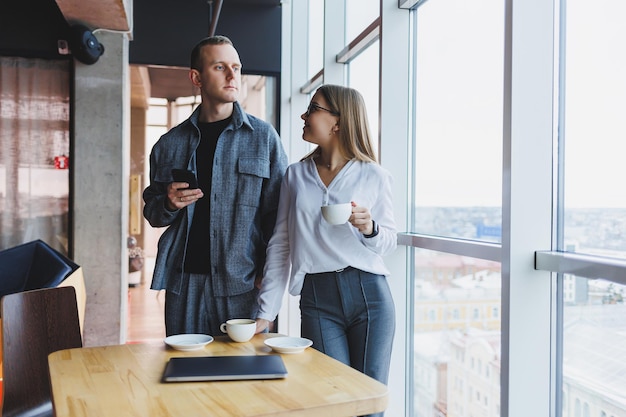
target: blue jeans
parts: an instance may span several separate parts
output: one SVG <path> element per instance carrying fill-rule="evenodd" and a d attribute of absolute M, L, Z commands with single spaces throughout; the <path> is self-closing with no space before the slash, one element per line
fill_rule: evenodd
<path fill-rule="evenodd" d="M 300 299 L 301 321 L 301 333 L 303 337 L 312 339 L 314 348 L 354 368 L 387 385 L 393 339 L 395 328 L 395 308 L 387 281 L 384 276 L 369 273 L 349 267 L 339 271 L 306 275 Z"/>

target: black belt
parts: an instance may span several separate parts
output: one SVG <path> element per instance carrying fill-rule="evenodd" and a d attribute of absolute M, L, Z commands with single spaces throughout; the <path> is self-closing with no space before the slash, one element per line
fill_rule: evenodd
<path fill-rule="evenodd" d="M 312 276 L 321 275 L 337 273 L 341 273 L 347 271 L 349 271 L 355 269 L 354 267 L 348 266 L 337 270 L 324 272 L 316 273 L 308 273 L 305 275 Z"/>

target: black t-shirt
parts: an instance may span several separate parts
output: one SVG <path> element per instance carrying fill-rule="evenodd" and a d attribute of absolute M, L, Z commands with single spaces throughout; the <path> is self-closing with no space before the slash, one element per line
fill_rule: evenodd
<path fill-rule="evenodd" d="M 205 196 L 196 202 L 188 242 L 184 268 L 185 272 L 196 273 L 209 273 L 211 265 L 210 260 L 210 204 L 212 173 L 216 148 L 220 134 L 231 121 L 230 117 L 220 121 L 208 123 L 199 123 L 201 135 L 200 143 L 196 151 L 196 161 L 198 184 Z"/>

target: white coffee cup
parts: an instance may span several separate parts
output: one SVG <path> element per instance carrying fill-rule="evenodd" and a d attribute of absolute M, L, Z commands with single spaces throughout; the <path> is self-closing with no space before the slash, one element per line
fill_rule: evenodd
<path fill-rule="evenodd" d="M 255 320 L 249 319 L 231 319 L 220 325 L 220 329 L 223 333 L 227 333 L 232 340 L 236 342 L 246 342 L 250 340 L 254 335 L 256 330 L 256 324 Z"/>
<path fill-rule="evenodd" d="M 352 212 L 352 207 L 351 203 L 342 203 L 340 204 L 333 204 L 329 205 L 321 206 L 322 215 L 327 222 L 334 225 L 345 224 L 343 223 L 347 222 Z"/>

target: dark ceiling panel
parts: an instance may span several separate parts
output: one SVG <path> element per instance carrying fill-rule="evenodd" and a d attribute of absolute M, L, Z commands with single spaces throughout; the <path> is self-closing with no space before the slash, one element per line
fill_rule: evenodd
<path fill-rule="evenodd" d="M 243 73 L 270 75 L 276 75 L 280 73 L 281 67 L 281 7 L 266 7 L 258 4 L 244 6 L 225 1 L 217 25 L 216 33 L 228 36 L 233 42 L 239 53 L 243 66 Z"/>
<path fill-rule="evenodd" d="M 130 44 L 130 53 L 129 60 L 131 64 L 158 65 L 188 68 L 191 49 L 197 42 L 208 34 L 210 23 L 209 2 L 205 0 L 174 1 L 170 0 L 135 0 L 133 13 L 134 19 L 133 40 Z M 245 72 L 249 73 L 275 75 L 280 72 L 281 22 L 281 11 L 280 2 L 276 0 L 224 0 L 216 29 L 217 34 L 225 35 L 232 39 L 241 56 Z"/>
<path fill-rule="evenodd" d="M 58 51 L 57 40 L 67 40 L 69 26 L 54 0 L 21 0 L 19 1 L 3 1 L 0 14 L 0 54 L 6 56 L 18 56 L 42 58 L 63 58 Z"/>
<path fill-rule="evenodd" d="M 189 54 L 196 41 L 205 36 L 208 31 L 208 2 L 204 0 L 189 0 L 183 1 L 161 0 L 135 0 L 133 4 L 133 14 L 134 18 L 133 37 L 129 47 L 129 63 L 137 64 L 189 67 Z"/>

